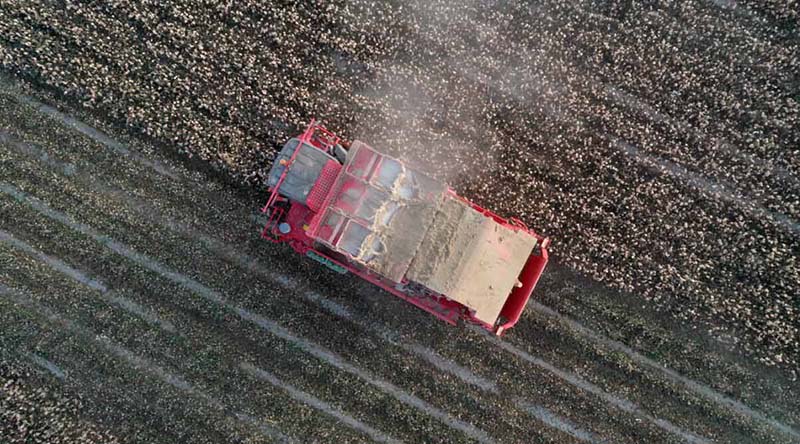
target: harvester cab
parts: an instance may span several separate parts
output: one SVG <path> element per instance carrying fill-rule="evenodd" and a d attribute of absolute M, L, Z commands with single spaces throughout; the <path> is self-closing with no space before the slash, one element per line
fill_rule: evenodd
<path fill-rule="evenodd" d="M 313 120 L 304 133 L 286 143 L 274 161 L 268 179 L 271 195 L 263 210 L 269 217 L 262 235 L 267 239 L 288 244 L 297 251 L 341 273 L 350 272 L 427 311 L 447 322 L 468 321 L 499 334 L 516 323 L 546 264 L 548 240 L 538 235 L 516 219 L 507 220 L 457 195 L 453 190 L 420 170 L 382 153 L 359 141 L 347 144 Z"/>

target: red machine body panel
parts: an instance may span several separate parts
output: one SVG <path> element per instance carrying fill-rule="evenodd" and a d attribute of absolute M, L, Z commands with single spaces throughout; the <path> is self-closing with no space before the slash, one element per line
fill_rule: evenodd
<path fill-rule="evenodd" d="M 548 241 L 515 219 L 507 220 L 465 199 L 421 171 L 377 151 L 362 142 L 355 141 L 345 155 L 339 138 L 313 121 L 303 134 L 287 143 L 270 172 L 271 195 L 263 211 L 270 216 L 262 234 L 266 239 L 288 243 L 296 250 L 340 272 L 348 271 L 419 307 L 452 324 L 460 320 L 476 324 L 499 335 L 517 322 L 547 262 Z"/>

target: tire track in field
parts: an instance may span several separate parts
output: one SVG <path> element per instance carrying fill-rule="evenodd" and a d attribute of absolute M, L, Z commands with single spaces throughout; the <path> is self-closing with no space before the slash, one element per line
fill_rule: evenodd
<path fill-rule="evenodd" d="M 36 100 L 29 96 L 13 91 L 14 97 L 22 103 L 27 105 L 67 127 L 71 128 L 115 152 L 123 157 L 129 158 L 144 166 L 152 169 L 162 175 L 176 181 L 181 181 L 181 174 L 177 171 L 161 162 L 148 159 L 140 154 L 130 150 L 123 144 L 113 139 L 104 133 L 91 126 L 52 107 Z M 0 78 L 0 83 L 8 83 L 5 79 Z M 66 168 L 70 168 L 67 164 Z"/>
<path fill-rule="evenodd" d="M 288 341 L 307 353 L 333 366 L 356 376 L 402 402 L 423 412 L 448 426 L 481 443 L 494 443 L 493 439 L 485 432 L 449 414 L 414 395 L 409 394 L 393 384 L 376 376 L 348 362 L 342 357 L 303 338 L 296 336 L 275 322 L 227 301 L 222 294 L 185 275 L 172 270 L 157 262 L 148 256 L 130 249 L 124 245 L 96 231 L 91 227 L 81 222 L 73 220 L 70 216 L 53 209 L 44 203 L 34 199 L 7 183 L 0 181 L 0 192 L 15 198 L 19 202 L 29 206 L 41 214 L 91 238 L 115 253 L 177 284 L 237 315 L 242 319 L 254 324 L 272 335 Z"/>
<path fill-rule="evenodd" d="M 533 416 L 543 422 L 556 424 L 556 427 L 568 434 L 584 442 L 601 444 L 601 441 L 591 433 L 583 430 L 572 422 L 561 417 L 548 409 L 538 405 L 522 401 L 518 401 L 520 405 Z M 602 442 L 607 442 L 607 440 L 602 440 Z"/>
<path fill-rule="evenodd" d="M 94 332 L 67 317 L 58 314 L 46 307 L 42 306 L 15 288 L 0 284 L 0 294 L 12 301 L 31 310 L 39 316 L 87 342 L 97 346 L 108 354 L 124 361 L 134 369 L 152 375 L 189 396 L 200 400 L 205 404 L 213 408 L 224 412 L 256 429 L 265 436 L 281 443 L 294 443 L 294 441 L 278 430 L 270 427 L 266 424 L 258 423 L 248 420 L 246 415 L 237 413 L 230 414 L 222 402 L 195 387 L 188 381 L 177 375 L 173 374 L 105 337 Z"/>
<path fill-rule="evenodd" d="M 586 327 L 577 321 L 566 316 L 534 300 L 530 307 L 539 312 L 556 319 L 563 323 L 573 330 L 584 336 L 609 348 L 623 353 L 639 364 L 662 373 L 669 379 L 719 405 L 725 406 L 740 415 L 751 418 L 767 424 L 786 435 L 800 440 L 800 433 L 788 426 L 777 421 L 758 411 L 754 410 L 737 400 L 719 393 L 708 387 L 682 375 L 675 371 L 641 354 L 627 345 L 597 333 Z"/>
<path fill-rule="evenodd" d="M 133 301 L 120 295 L 116 294 L 103 283 L 88 276 L 83 272 L 70 266 L 61 260 L 50 256 L 46 254 L 8 232 L 0 228 L 0 241 L 11 245 L 48 265 L 53 269 L 69 277 L 75 281 L 99 293 L 105 301 L 118 307 L 154 326 L 170 333 L 178 333 L 175 327 L 171 322 L 161 319 L 153 312 Z"/>
<path fill-rule="evenodd" d="M 732 143 L 719 136 L 707 133 L 683 120 L 657 110 L 650 104 L 638 97 L 612 85 L 598 84 L 610 99 L 622 106 L 640 113 L 651 120 L 671 126 L 691 135 L 699 141 L 717 142 L 717 146 L 722 148 L 732 156 L 737 157 L 745 162 L 756 166 L 767 174 L 773 174 L 777 178 L 794 186 L 800 182 L 794 173 L 785 167 L 756 156 L 754 154 L 735 147 Z"/>
<path fill-rule="evenodd" d="M 607 79 L 616 79 L 616 84 L 648 88 L 664 106 L 682 115 L 686 113 L 686 109 L 676 108 L 676 101 L 670 100 L 669 95 L 674 90 L 669 87 L 672 73 L 679 75 L 713 73 L 721 77 L 719 82 L 689 82 L 686 86 L 689 101 L 710 113 L 714 120 L 706 126 L 722 138 L 738 135 L 736 128 L 730 126 L 730 120 L 736 121 L 742 115 L 725 115 L 728 106 L 720 97 L 732 96 L 747 109 L 753 109 L 755 104 L 766 102 L 776 108 L 784 106 L 783 96 L 793 92 L 788 82 L 782 86 L 780 81 L 785 75 L 792 56 L 791 47 L 781 47 L 768 40 L 753 44 L 749 34 L 754 28 L 732 27 L 730 21 L 703 10 L 697 11 L 697 4 L 681 8 L 636 8 L 632 11 L 636 18 L 628 23 L 633 29 L 624 28 L 606 34 L 607 44 L 618 49 L 631 44 L 635 50 L 624 59 L 633 65 L 606 63 L 593 64 L 584 57 L 576 58 L 583 69 L 597 73 Z M 662 38 L 651 43 L 658 49 L 669 54 L 678 49 L 683 58 L 647 58 L 641 51 L 640 41 L 653 40 L 658 32 Z M 731 85 L 730 80 L 737 73 L 747 71 L 752 83 Z M 599 42 L 580 37 L 576 43 L 583 51 L 595 48 Z M 719 45 L 721 40 L 728 51 L 736 51 L 736 58 L 725 57 L 730 53 L 719 51 L 708 51 L 708 46 Z M 774 125 L 776 121 L 768 122 L 768 114 L 757 113 L 753 118 L 758 119 L 759 127 Z M 772 26 L 765 26 L 758 31 L 769 30 Z M 699 23 L 696 12 L 702 13 Z M 664 65 L 664 59 L 669 60 L 669 65 Z M 776 66 L 785 70 L 776 72 Z M 747 144 L 748 149 L 753 150 L 753 145 Z M 743 45 L 742 39 L 751 40 Z M 771 83 L 764 79 L 775 79 Z"/>
<path fill-rule="evenodd" d="M 665 419 L 654 417 L 636 404 L 628 400 L 607 392 L 596 385 L 571 372 L 563 370 L 538 357 L 534 356 L 509 342 L 500 339 L 480 330 L 473 328 L 473 330 L 484 335 L 496 345 L 521 359 L 547 371 L 557 377 L 581 389 L 598 397 L 607 403 L 617 408 L 654 424 L 668 433 L 678 436 L 686 442 L 693 444 L 712 444 L 709 439 L 682 428 Z"/>
<path fill-rule="evenodd" d="M 741 403 L 737 401 L 738 405 L 726 401 L 726 397 L 716 392 L 712 389 L 700 383 L 683 378 L 693 383 L 688 385 L 680 379 L 681 375 L 660 365 L 649 366 L 660 372 L 669 379 L 680 383 L 696 393 L 722 406 L 728 407 L 740 414 L 746 415 L 756 420 L 763 422 L 766 418 L 772 426 L 793 436 L 797 436 L 796 432 L 790 428 L 774 420 L 770 420 L 765 415 L 748 408 Z M 118 152 L 131 153 L 127 148 L 95 129 L 49 107 L 50 111 L 47 115 L 68 126 L 77 127 L 71 122 L 78 122 L 84 130 L 80 132 L 100 143 Z M 486 387 L 493 383 L 480 379 L 475 379 L 470 372 L 465 374 L 461 368 L 451 366 L 452 362 L 448 361 L 437 360 L 435 352 L 431 355 L 431 349 L 425 349 L 414 353 L 441 369 L 457 376 L 464 380 L 481 381 L 480 384 Z M 156 168 L 154 163 L 139 156 L 130 156 L 131 159 L 163 175 L 164 168 Z M 27 98 L 27 103 L 39 110 L 47 106 L 41 104 L 34 99 Z M 340 314 L 347 312 L 340 306 L 331 305 L 332 301 L 328 301 L 326 305 L 329 310 L 336 310 Z M 241 265 L 253 259 L 234 255 L 233 259 Z M 320 300 L 321 295 L 305 292 L 301 293 L 307 298 L 313 300 Z M 273 273 L 268 272 L 273 275 L 271 279 L 280 283 L 286 277 L 277 276 Z M 214 241 L 207 236 L 202 242 L 212 245 Z M 633 355 L 627 351 L 621 350 L 635 360 L 637 355 Z M 254 268 L 262 273 L 267 272 L 262 267 Z M 671 427 L 669 423 L 663 423 L 659 426 Z M 594 334 L 598 338 L 603 338 L 600 334 Z M 14 90 L 16 96 L 21 95 Z M 120 146 L 124 151 L 118 151 Z M 295 282 L 288 285 L 296 285 Z M 428 354 L 428 360 L 424 356 Z M 173 179 L 176 177 L 168 176 Z M 227 256 L 231 257 L 229 252 Z M 636 353 L 632 350 L 628 351 Z"/>
<path fill-rule="evenodd" d="M 600 135 L 618 149 L 638 162 L 655 171 L 674 177 L 691 188 L 703 194 L 720 199 L 760 220 L 768 220 L 774 225 L 794 236 L 800 236 L 800 224 L 789 216 L 766 209 L 737 191 L 728 189 L 724 184 L 710 180 L 703 175 L 697 173 L 678 163 L 646 153 L 629 142 L 618 138 L 605 135 Z"/>
<path fill-rule="evenodd" d="M 27 346 L 22 345 L 14 348 L 0 347 L 0 419 L 0 439 L 7 444 L 36 443 L 59 444 L 120 444 L 119 434 L 112 432 L 107 423 L 97 422 L 85 416 L 83 410 L 85 398 L 74 393 L 69 393 L 69 382 L 51 373 L 51 369 L 60 372 L 60 368 L 45 369 L 41 364 L 49 365 L 50 361 L 30 352 Z M 9 317 L 2 313 L 0 323 L 7 329 Z M 23 316 L 28 324 L 33 321 L 31 314 L 25 310 Z M 6 307 L 14 305 L 0 297 L 0 304 Z M 170 444 L 168 440 L 163 439 L 161 444 Z M 125 444 L 134 444 L 131 440 Z M 40 349 L 37 343 L 36 350 Z"/>
<path fill-rule="evenodd" d="M 760 184 L 758 189 L 743 190 L 720 177 L 718 173 L 702 171 L 696 172 L 691 169 L 700 166 L 696 162 L 686 167 L 687 160 L 665 158 L 661 155 L 636 148 L 635 144 L 620 137 L 598 132 L 594 132 L 597 136 L 608 141 L 626 154 L 646 165 L 658 164 L 656 171 L 666 172 L 696 191 L 714 197 L 718 197 L 735 207 L 758 218 L 769 220 L 775 225 L 793 234 L 797 234 L 800 225 L 790 214 L 770 209 L 764 201 L 764 195 L 771 196 L 777 188 L 776 184 Z M 603 83 L 597 78 L 586 76 L 586 78 L 598 92 L 611 101 L 650 120 L 678 130 L 687 138 L 701 144 L 707 143 L 714 146 L 717 151 L 730 154 L 730 164 L 743 163 L 757 167 L 766 176 L 772 176 L 782 184 L 797 188 L 800 183 L 793 173 L 784 167 L 758 157 L 753 154 L 737 148 L 732 143 L 720 136 L 709 134 L 685 121 L 662 112 L 640 98 L 617 87 Z M 753 197 L 755 191 L 763 197 Z"/>
<path fill-rule="evenodd" d="M 392 444 L 400 444 L 401 442 L 361 422 L 324 401 L 314 396 L 295 388 L 283 381 L 273 374 L 265 370 L 248 363 L 243 362 L 238 366 L 243 370 L 253 376 L 285 391 L 293 398 L 329 415 L 352 428 L 370 437 L 376 442 Z"/>
<path fill-rule="evenodd" d="M 62 381 L 66 379 L 67 376 L 64 370 L 62 369 L 54 363 L 34 353 L 27 351 L 23 353 L 24 357 L 29 360 L 38 367 L 44 370 L 53 376 L 57 379 Z M 4 288 L 0 288 L 0 292 L 3 292 Z"/>

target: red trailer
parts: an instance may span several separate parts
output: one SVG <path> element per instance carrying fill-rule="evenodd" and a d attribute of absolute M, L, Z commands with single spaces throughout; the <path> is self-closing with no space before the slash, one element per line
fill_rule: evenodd
<path fill-rule="evenodd" d="M 359 140 L 348 144 L 313 120 L 303 134 L 288 141 L 275 160 L 268 178 L 271 196 L 262 210 L 269 217 L 261 236 L 272 241 L 288 243 L 293 249 L 340 273 L 352 273 L 452 324 L 461 320 L 476 324 L 498 335 L 516 324 L 548 260 L 547 248 L 549 240 L 538 235 L 517 219 L 505 219 L 459 196 L 451 189 L 420 170 L 379 152 Z"/>

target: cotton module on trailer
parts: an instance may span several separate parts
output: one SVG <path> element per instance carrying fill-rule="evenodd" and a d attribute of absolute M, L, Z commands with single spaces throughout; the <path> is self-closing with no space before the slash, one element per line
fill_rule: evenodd
<path fill-rule="evenodd" d="M 498 335 L 516 324 L 548 260 L 548 239 L 537 234 L 518 219 L 505 219 L 457 195 L 452 189 L 415 168 L 377 151 L 361 141 L 345 142 L 313 120 L 304 132 L 287 142 L 274 161 L 267 180 L 272 194 L 262 210 L 268 217 L 261 236 L 274 242 L 287 243 L 295 250 L 340 273 L 350 272 L 452 324 L 461 320 L 478 325 Z"/>

